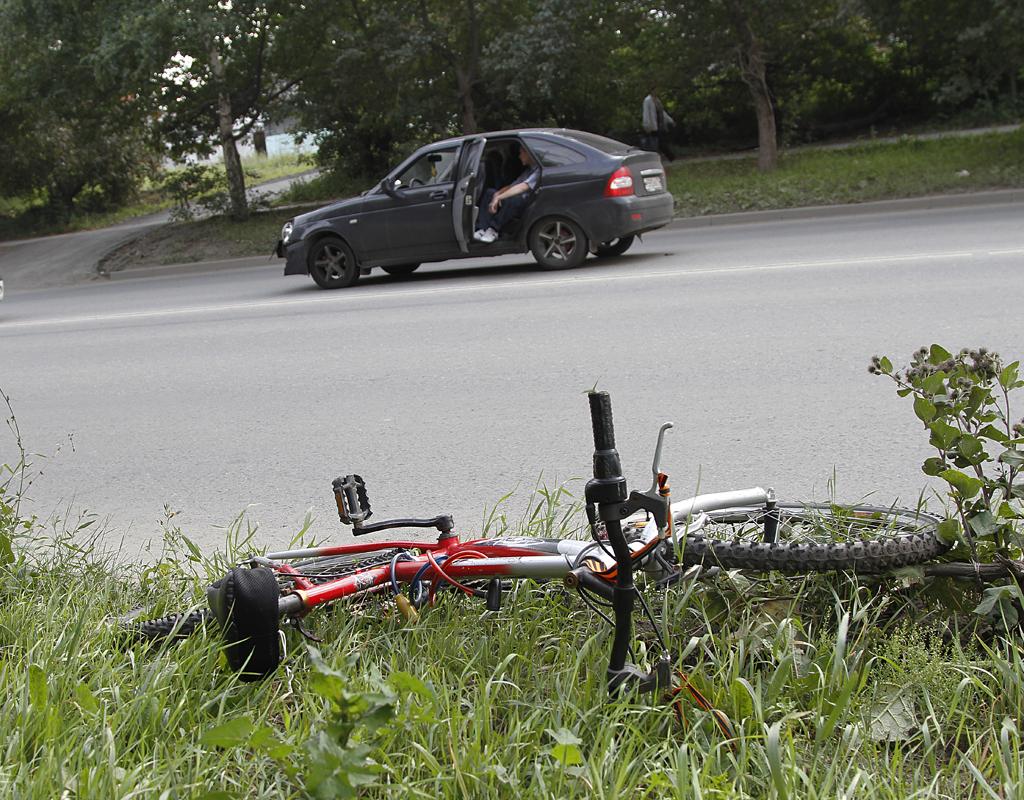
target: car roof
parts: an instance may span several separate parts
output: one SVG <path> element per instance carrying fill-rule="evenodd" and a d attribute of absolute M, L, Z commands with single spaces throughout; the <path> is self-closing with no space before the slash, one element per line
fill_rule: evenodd
<path fill-rule="evenodd" d="M 459 144 L 467 140 L 481 137 L 489 139 L 493 138 L 517 136 L 527 134 L 543 134 L 554 135 L 572 139 L 578 143 L 586 145 L 586 139 L 577 139 L 573 134 L 578 134 L 582 137 L 590 137 L 599 135 L 573 129 L 561 128 L 537 128 L 510 129 L 498 131 L 482 132 L 449 138 L 432 143 L 429 147 Z"/>

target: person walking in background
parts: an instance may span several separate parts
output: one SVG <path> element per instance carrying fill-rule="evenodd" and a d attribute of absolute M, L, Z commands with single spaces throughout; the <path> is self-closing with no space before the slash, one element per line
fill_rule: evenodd
<path fill-rule="evenodd" d="M 676 124 L 664 108 L 660 99 L 657 94 L 657 87 L 652 84 L 649 94 L 644 98 L 642 106 L 642 126 L 644 133 L 643 149 L 663 153 L 671 161 L 675 159 L 667 141 L 668 129 Z"/>

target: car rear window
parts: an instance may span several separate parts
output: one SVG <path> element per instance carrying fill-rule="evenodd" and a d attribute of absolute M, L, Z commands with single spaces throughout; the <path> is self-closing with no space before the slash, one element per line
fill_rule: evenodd
<path fill-rule="evenodd" d="M 605 137 L 585 132 L 575 131 L 559 131 L 559 135 L 577 141 L 611 155 L 622 155 L 627 153 L 635 148 L 630 145 Z"/>
<path fill-rule="evenodd" d="M 571 147 L 535 137 L 523 137 L 530 149 L 539 159 L 541 166 L 548 167 L 565 166 L 586 161 L 586 157 Z"/>

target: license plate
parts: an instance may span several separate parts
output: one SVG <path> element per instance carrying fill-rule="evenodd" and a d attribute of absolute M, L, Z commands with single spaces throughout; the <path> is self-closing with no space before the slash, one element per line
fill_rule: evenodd
<path fill-rule="evenodd" d="M 662 179 L 659 175 L 654 177 L 644 177 L 644 187 L 647 192 L 657 192 L 663 189 Z"/>

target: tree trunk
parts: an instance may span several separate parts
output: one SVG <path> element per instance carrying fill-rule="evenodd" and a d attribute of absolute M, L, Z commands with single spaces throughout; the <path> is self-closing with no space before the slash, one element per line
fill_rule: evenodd
<path fill-rule="evenodd" d="M 472 75 L 461 69 L 456 68 L 455 72 L 460 99 L 462 127 L 462 134 L 472 134 L 478 132 L 478 126 L 475 114 L 475 106 L 472 94 L 473 79 Z"/>
<path fill-rule="evenodd" d="M 253 144 L 257 156 L 265 158 L 268 156 L 266 131 L 262 126 L 258 126 L 253 129 Z"/>
<path fill-rule="evenodd" d="M 467 44 L 464 65 L 456 66 L 455 73 L 460 99 L 463 134 L 469 134 L 478 132 L 478 124 L 475 113 L 475 105 L 473 97 L 473 88 L 479 72 L 480 46 L 480 21 L 476 6 L 476 0 L 466 0 L 465 11 L 467 30 Z"/>
<path fill-rule="evenodd" d="M 224 84 L 224 67 L 215 43 L 211 50 L 211 72 L 218 88 L 217 115 L 220 141 L 222 149 L 228 186 L 231 212 L 231 217 L 236 220 L 245 220 L 248 215 L 248 209 L 244 175 L 233 129 L 234 117 L 227 88 Z"/>
<path fill-rule="evenodd" d="M 774 170 L 777 165 L 778 156 L 776 122 L 773 103 L 767 82 L 765 61 L 762 44 L 754 32 L 740 2 L 736 0 L 731 0 L 728 4 L 739 39 L 738 52 L 742 79 L 751 93 L 758 124 L 758 169 L 763 172 Z"/>

